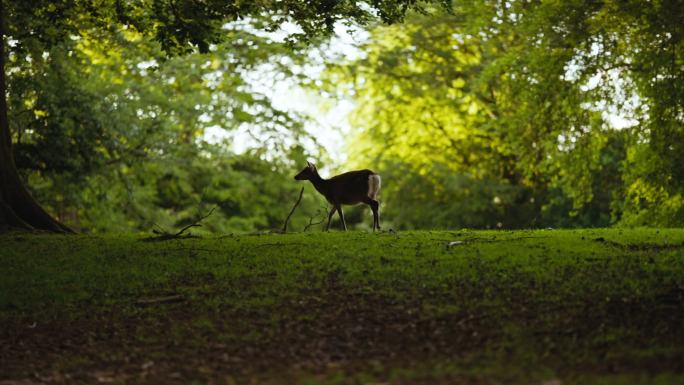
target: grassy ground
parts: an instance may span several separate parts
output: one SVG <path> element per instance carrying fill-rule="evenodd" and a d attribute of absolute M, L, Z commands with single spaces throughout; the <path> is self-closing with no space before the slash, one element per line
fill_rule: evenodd
<path fill-rule="evenodd" d="M 684 230 L 627 229 L 564 231 L 476 231 L 381 233 L 342 232 L 214 237 L 149 243 L 132 236 L 59 236 L 12 234 L 0 236 L 0 384 L 82 383 L 371 384 L 684 384 Z"/>

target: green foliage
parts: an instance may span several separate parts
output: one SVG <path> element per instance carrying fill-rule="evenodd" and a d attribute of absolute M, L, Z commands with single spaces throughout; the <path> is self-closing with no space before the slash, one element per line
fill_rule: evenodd
<path fill-rule="evenodd" d="M 280 228 L 296 195 L 292 175 L 305 156 L 285 146 L 288 141 L 297 141 L 306 136 L 301 127 L 301 119 L 272 108 L 269 99 L 251 89 L 244 77 L 255 67 L 293 54 L 290 49 L 237 27 L 223 32 L 242 44 L 218 45 L 211 52 L 167 59 L 159 45 L 134 32 L 123 30 L 115 33 L 87 32 L 73 42 L 58 45 L 28 63 L 15 56 L 10 63 L 12 69 L 10 101 L 18 168 L 27 176 L 34 195 L 63 220 L 76 228 L 88 231 L 115 231 L 150 230 L 154 223 L 167 229 L 190 223 L 214 205 L 221 207 L 206 223 L 206 228 L 215 231 L 249 231 Z M 248 129 L 255 137 L 264 137 L 263 150 L 236 155 L 229 140 L 209 144 L 205 139 L 208 130 L 230 132 L 239 128 Z M 320 205 L 312 195 L 306 199 L 293 222 L 300 230 L 308 217 L 316 214 Z M 281 76 L 291 74 L 287 67 L 280 66 L 273 70 Z"/>
<path fill-rule="evenodd" d="M 310 139 L 301 127 L 305 118 L 274 109 L 269 99 L 250 88 L 248 76 L 255 71 L 302 80 L 306 75 L 290 68 L 307 60 L 301 43 L 314 44 L 332 33 L 336 22 L 370 27 L 370 39 L 360 45 L 361 59 L 329 65 L 324 91 L 356 101 L 346 169 L 369 166 L 384 175 L 383 216 L 395 228 L 505 228 L 640 225 L 680 226 L 684 224 L 684 130 L 684 106 L 682 2 L 671 0 L 643 4 L 637 1 L 504 2 L 470 1 L 317 1 L 131 1 L 108 0 L 99 2 L 8 1 L 7 5 L 9 100 L 17 163 L 35 195 L 63 220 L 83 229 L 145 229 L 152 223 L 172 227 L 190 222 L 213 203 L 223 207 L 212 229 L 249 231 L 273 227 L 283 210 L 283 198 L 297 193 L 287 178 L 308 155 L 298 145 Z M 205 141 L 208 131 L 245 132 L 266 140 L 258 151 L 237 156 L 226 146 Z M 301 27 L 283 43 L 272 42 L 262 31 L 275 31 L 286 22 Z M 310 196 L 302 207 L 300 227 L 320 210 L 320 203 Z M 628 119 L 620 131 L 611 124 L 616 114 Z M 210 177 L 212 167 L 231 177 Z M 349 215 L 359 223 L 364 212 L 355 210 Z M 256 191 L 270 194 L 262 200 L 252 198 Z M 259 182 L 259 189 L 241 185 Z"/>
<path fill-rule="evenodd" d="M 78 229 L 96 231 L 147 230 L 152 223 L 170 227 L 190 223 L 213 204 L 222 208 L 207 227 L 216 231 L 249 231 L 279 227 L 295 186 L 288 178 L 307 155 L 290 145 L 308 137 L 301 127 L 302 118 L 273 109 L 268 98 L 251 89 L 245 76 L 258 67 L 275 78 L 294 75 L 286 65 L 298 61 L 295 43 L 310 43 L 331 34 L 337 22 L 366 24 L 376 18 L 388 24 L 401 20 L 408 9 L 429 2 L 398 0 L 372 2 L 371 6 L 350 1 L 207 1 L 64 1 L 3 1 L 8 51 L 9 112 L 18 167 L 30 184 L 33 194 L 63 221 Z M 238 128 L 264 140 L 262 150 L 239 155 L 230 152 L 230 143 L 205 143 L 207 130 L 234 131 Z M 304 226 L 308 218 L 321 214 L 321 203 L 308 195 L 293 223 Z M 287 44 L 276 44 L 262 32 L 275 31 L 285 23 L 293 23 L 302 29 L 286 38 Z"/>
<path fill-rule="evenodd" d="M 573 226 L 603 226 L 611 224 L 680 226 L 682 222 L 682 180 L 679 145 L 683 126 L 681 62 L 684 32 L 681 21 L 682 2 L 668 1 L 641 7 L 636 3 L 576 1 L 535 4 L 519 1 L 495 3 L 471 1 L 455 3 L 453 12 L 439 17 L 412 14 L 402 26 L 377 26 L 360 48 L 364 54 L 359 60 L 329 65 L 328 87 L 339 96 L 351 98 L 358 104 L 351 122 L 355 129 L 349 148 L 358 164 L 377 164 L 381 173 L 391 175 L 398 187 L 384 189 L 389 214 L 401 228 L 426 227 L 423 210 L 430 212 L 430 227 L 472 226 L 491 227 L 499 223 L 504 227 Z M 611 126 L 611 113 L 631 118 L 635 125 L 618 131 Z"/>
<path fill-rule="evenodd" d="M 134 30 L 159 42 L 165 53 L 173 55 L 210 51 L 211 45 L 230 40 L 223 30 L 225 23 L 248 19 L 260 20 L 259 27 L 271 31 L 277 30 L 283 23 L 292 22 L 303 30 L 290 36 L 290 43 L 311 41 L 318 37 L 332 34 L 336 22 L 366 24 L 378 18 L 387 24 L 401 21 L 408 10 L 413 8 L 424 12 L 433 1 L 425 0 L 372 0 L 370 5 L 347 0 L 341 1 L 319 0 L 303 2 L 299 0 L 261 1 L 237 1 L 229 2 L 214 0 L 200 2 L 189 0 L 142 0 L 128 1 L 114 0 L 57 2 L 46 0 L 27 1 L 19 0 L 4 1 L 8 22 L 8 35 L 18 40 L 15 51 L 24 53 L 36 49 L 48 49 L 53 45 L 58 45 L 75 35 L 80 35 L 83 30 L 96 29 L 102 31 L 111 31 L 122 27 Z M 447 10 L 450 6 L 448 0 L 435 1 Z"/>

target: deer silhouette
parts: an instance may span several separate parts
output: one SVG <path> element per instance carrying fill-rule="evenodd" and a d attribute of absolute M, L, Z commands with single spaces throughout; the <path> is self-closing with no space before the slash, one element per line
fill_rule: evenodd
<path fill-rule="evenodd" d="M 333 216 L 336 211 L 338 212 L 345 232 L 347 227 L 342 209 L 342 205 L 353 205 L 361 203 L 368 204 L 372 210 L 374 219 L 373 230 L 380 230 L 379 217 L 379 203 L 376 199 L 381 186 L 381 176 L 372 171 L 367 169 L 347 172 L 333 177 L 329 179 L 323 179 L 319 174 L 314 164 L 307 162 L 307 166 L 293 178 L 297 180 L 309 180 L 317 191 L 322 194 L 333 207 L 328 216 L 326 231 L 329 230 L 330 224 Z"/>

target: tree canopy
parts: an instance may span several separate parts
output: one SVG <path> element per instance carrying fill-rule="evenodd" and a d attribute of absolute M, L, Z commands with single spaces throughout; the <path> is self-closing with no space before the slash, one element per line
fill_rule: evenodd
<path fill-rule="evenodd" d="M 427 17 L 413 13 L 402 26 L 379 26 L 359 49 L 365 54 L 361 59 L 329 66 L 328 86 L 339 96 L 352 98 L 358 106 L 352 117 L 355 137 L 349 148 L 358 163 L 380 163 L 382 172 L 390 175 L 394 183 L 385 189 L 388 206 L 400 227 L 471 227 L 605 226 L 610 224 L 678 226 L 684 224 L 680 159 L 684 117 L 682 90 L 683 8 L 681 2 L 667 1 L 654 3 L 602 1 L 552 2 L 507 1 L 503 2 L 470 1 L 454 3 L 453 13 Z"/>
<path fill-rule="evenodd" d="M 305 127 L 308 117 L 275 108 L 267 95 L 251 86 L 249 76 L 261 76 L 266 82 L 289 77 L 307 85 L 313 93 L 352 101 L 356 106 L 350 118 L 347 164 L 332 165 L 331 172 L 370 167 L 384 176 L 380 197 L 384 219 L 397 228 L 508 228 L 603 226 L 680 226 L 684 224 L 684 176 L 683 171 L 684 107 L 682 2 L 671 0 L 646 3 L 638 1 L 422 1 L 402 0 L 358 2 L 346 1 L 193 1 L 177 0 L 28 2 L 3 0 L 4 79 L 7 118 L 2 119 L 0 226 L 23 224 L 37 229 L 66 230 L 61 221 L 81 231 L 121 231 L 183 226 L 214 207 L 220 208 L 205 223 L 213 231 L 250 231 L 278 227 L 300 187 L 290 180 L 306 159 L 332 163 Z M 370 35 L 356 47 L 355 59 L 329 60 L 322 79 L 300 69 L 310 61 L 309 49 L 326 49 L 326 40 L 341 23 L 366 29 Z M 313 192 L 306 194 L 294 227 L 300 229 L 324 216 L 325 202 Z M 236 132 L 248 133 L 262 144 L 246 152 L 234 152 L 232 141 Z M 272 33 L 289 24 L 297 26 L 280 41 Z M 363 210 L 349 212 L 348 221 L 362 226 Z M 46 210 L 32 202 L 24 183 Z M 217 130 L 223 132 L 221 140 L 209 138 Z"/>
<path fill-rule="evenodd" d="M 130 187 L 129 174 L 140 175 L 140 170 L 130 173 L 130 162 L 165 159 L 164 173 L 180 173 L 196 159 L 214 159 L 211 151 L 197 141 L 205 128 L 211 125 L 229 129 L 248 123 L 262 130 L 285 128 L 290 135 L 298 135 L 297 123 L 281 112 L 274 110 L 265 99 L 245 88 L 241 70 L 284 54 L 283 49 L 267 42 L 256 30 L 274 31 L 285 22 L 297 24 L 301 31 L 288 36 L 288 48 L 330 34 L 338 21 L 364 24 L 376 19 L 389 23 L 399 21 L 410 7 L 420 7 L 420 2 L 407 0 L 373 1 L 370 5 L 349 1 L 253 1 L 244 2 L 164 0 L 146 1 L 12 1 L 4 0 L 0 5 L 2 41 L 3 96 L 9 89 L 9 115 L 2 117 L 0 225 L 58 231 L 69 230 L 39 206 L 24 187 L 15 165 L 11 141 L 17 141 L 17 162 L 20 169 L 34 171 L 33 191 L 40 193 L 41 187 L 53 202 L 53 213 L 66 200 L 75 205 L 89 195 L 80 189 L 93 174 L 101 180 L 115 173 Z M 179 55 L 191 55 L 186 59 L 168 59 Z M 231 29 L 230 22 L 234 25 L 242 23 L 242 28 Z M 3 104 L 0 108 L 7 115 L 8 107 Z"/>

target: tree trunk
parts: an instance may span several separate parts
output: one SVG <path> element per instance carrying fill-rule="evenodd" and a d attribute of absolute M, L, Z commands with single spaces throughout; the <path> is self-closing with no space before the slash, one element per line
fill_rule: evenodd
<path fill-rule="evenodd" d="M 29 230 L 34 229 L 65 233 L 73 233 L 73 231 L 55 219 L 42 208 L 29 193 L 19 175 L 14 160 L 11 137 L 8 120 L 7 101 L 7 91 L 5 73 L 5 8 L 2 0 L 0 0 L 0 231 L 5 231 L 9 229 L 18 229 Z"/>

